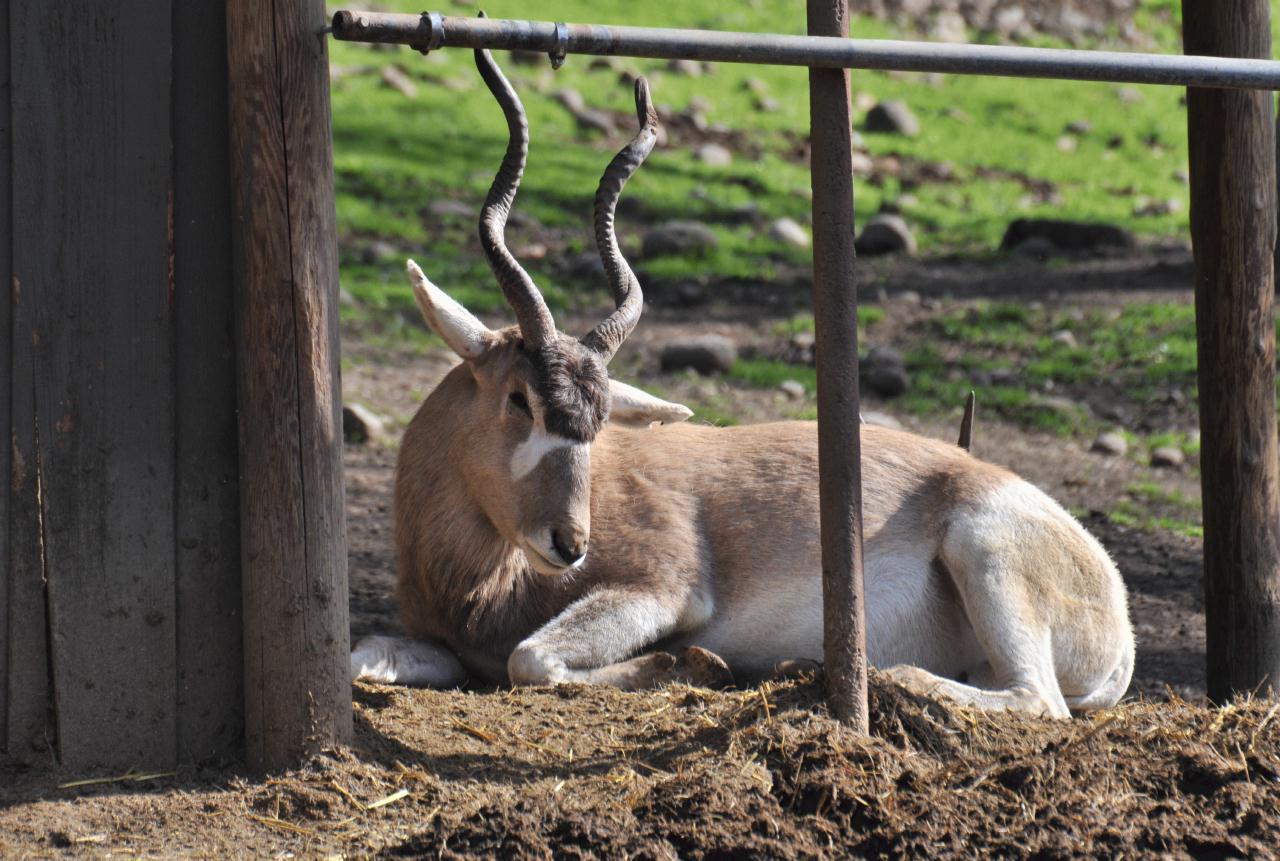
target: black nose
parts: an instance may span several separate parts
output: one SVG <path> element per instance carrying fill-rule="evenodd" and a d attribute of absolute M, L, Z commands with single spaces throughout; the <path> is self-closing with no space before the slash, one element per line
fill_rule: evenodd
<path fill-rule="evenodd" d="M 552 530 L 552 543 L 556 552 L 567 565 L 573 565 L 582 559 L 586 554 L 586 543 L 577 534 L 571 537 L 570 541 L 566 542 L 559 531 Z"/>

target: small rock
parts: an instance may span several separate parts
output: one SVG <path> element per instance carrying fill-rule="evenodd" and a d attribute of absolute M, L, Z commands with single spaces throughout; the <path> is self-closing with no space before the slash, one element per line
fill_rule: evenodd
<path fill-rule="evenodd" d="M 895 100 L 878 103 L 867 112 L 863 128 L 869 132 L 893 133 L 911 137 L 917 136 L 920 131 L 919 121 L 904 102 Z"/>
<path fill-rule="evenodd" d="M 587 107 L 584 97 L 577 90 L 570 88 L 562 88 L 553 93 L 553 98 L 567 110 L 574 114 L 585 111 Z"/>
<path fill-rule="evenodd" d="M 875 107 L 879 100 L 873 95 L 863 91 L 855 93 L 852 100 L 855 109 L 865 113 Z"/>
<path fill-rule="evenodd" d="M 861 418 L 864 423 L 897 430 L 901 430 L 902 426 L 900 422 L 892 416 L 883 412 L 873 411 L 862 413 Z"/>
<path fill-rule="evenodd" d="M 770 96 L 758 96 L 753 101 L 755 109 L 763 113 L 775 113 L 781 110 L 781 104 L 777 99 Z"/>
<path fill-rule="evenodd" d="M 1049 260 L 1058 249 L 1053 242 L 1043 236 L 1033 236 L 1019 243 L 1016 247 L 1012 249 L 1012 253 L 1041 262 Z"/>
<path fill-rule="evenodd" d="M 622 62 L 618 57 L 610 56 L 596 56 L 588 64 L 587 69 L 594 71 L 620 71 L 622 67 Z"/>
<path fill-rule="evenodd" d="M 348 443 L 359 444 L 377 441 L 383 437 L 385 433 L 382 420 L 376 415 L 365 407 L 357 403 L 343 405 L 343 430 L 344 438 Z"/>
<path fill-rule="evenodd" d="M 741 88 L 746 91 L 756 95 L 765 95 L 768 91 L 768 86 L 763 80 L 756 77 L 748 77 L 741 83 Z"/>
<path fill-rule="evenodd" d="M 1190 177 L 1189 172 L 1184 169 L 1174 170 L 1171 176 L 1176 181 L 1185 185 L 1189 183 Z"/>
<path fill-rule="evenodd" d="M 1021 381 L 1020 373 L 1015 369 L 1006 367 L 992 369 L 988 373 L 991 384 L 1004 386 L 1017 384 Z"/>
<path fill-rule="evenodd" d="M 718 243 L 715 233 L 702 223 L 690 221 L 674 221 L 651 228 L 645 235 L 642 244 L 641 256 L 645 258 L 678 255 L 703 255 L 716 248 Z"/>
<path fill-rule="evenodd" d="M 860 375 L 864 384 L 872 391 L 883 397 L 889 398 L 899 396 L 910 387 L 910 379 L 901 354 L 889 347 L 878 346 L 873 348 L 860 363 Z"/>
<path fill-rule="evenodd" d="M 769 233 L 771 237 L 798 248 L 808 248 L 811 242 L 809 234 L 798 222 L 790 218 L 784 217 L 775 220 L 770 226 Z"/>
<path fill-rule="evenodd" d="M 1069 135 L 1064 135 L 1057 138 L 1056 146 L 1059 151 L 1066 153 L 1070 153 L 1075 151 L 1079 142 L 1076 137 Z"/>
<path fill-rule="evenodd" d="M 340 288 L 339 293 L 339 302 L 341 306 L 353 307 L 359 304 L 356 298 L 345 288 Z"/>
<path fill-rule="evenodd" d="M 803 384 L 795 380 L 784 380 L 779 385 L 779 389 L 791 400 L 802 400 L 805 396 L 806 390 Z"/>
<path fill-rule="evenodd" d="M 1093 442 L 1090 450 L 1104 455 L 1122 457 L 1127 453 L 1128 444 L 1124 436 L 1118 432 L 1102 432 Z"/>
<path fill-rule="evenodd" d="M 673 73 L 693 77 L 700 77 L 704 72 L 704 67 L 700 61 L 688 59 L 673 59 L 667 65 L 667 69 Z"/>
<path fill-rule="evenodd" d="M 1051 336 L 1051 341 L 1057 345 L 1069 348 L 1074 348 L 1078 346 L 1077 341 L 1073 333 L 1069 330 L 1056 330 Z"/>
<path fill-rule="evenodd" d="M 945 10 L 938 13 L 929 32 L 931 38 L 938 41 L 952 43 L 963 43 L 967 41 L 968 36 L 965 18 L 957 11 Z"/>
<path fill-rule="evenodd" d="M 1133 248 L 1136 243 L 1132 233 L 1116 225 L 1048 219 L 1016 219 L 1007 228 L 1000 246 L 1005 250 L 1013 249 L 1032 237 L 1042 237 L 1061 250 L 1095 250 L 1101 248 Z"/>
<path fill-rule="evenodd" d="M 1139 198 L 1135 203 L 1133 212 L 1135 216 L 1144 217 L 1168 215 L 1180 211 L 1182 206 L 1181 201 L 1175 197 L 1163 200 L 1143 198 Z"/>
<path fill-rule="evenodd" d="M 574 118 L 579 128 L 589 131 L 595 131 L 607 136 L 615 134 L 617 130 L 612 116 L 605 112 L 593 109 L 588 109 L 574 113 Z"/>
<path fill-rule="evenodd" d="M 696 152 L 696 158 L 705 164 L 717 167 L 722 167 L 730 165 L 733 159 L 732 153 L 725 147 L 719 144 L 709 143 L 699 147 Z"/>
<path fill-rule="evenodd" d="M 733 341 L 726 337 L 712 334 L 669 343 L 662 348 L 660 359 L 662 371 L 675 371 L 690 368 L 704 375 L 730 372 L 737 357 L 737 349 Z"/>
<path fill-rule="evenodd" d="M 873 159 L 867 154 L 860 152 L 852 152 L 851 157 L 852 171 L 855 176 L 869 176 L 874 172 L 875 166 Z"/>
<path fill-rule="evenodd" d="M 904 219 L 895 214 L 881 213 L 871 218 L 855 241 L 856 253 L 870 256 L 893 253 L 915 254 L 917 249 L 915 237 Z"/>
<path fill-rule="evenodd" d="M 541 64 L 546 58 L 546 55 L 538 52 L 525 50 L 513 50 L 509 52 L 510 61 L 514 65 L 521 65 L 532 66 Z"/>
<path fill-rule="evenodd" d="M 1006 39 L 1025 35 L 1029 29 L 1026 13 L 1020 6 L 1006 6 L 994 14 L 992 21 L 993 27 L 998 34 Z"/>
<path fill-rule="evenodd" d="M 382 260 L 400 256 L 400 251 L 396 246 L 383 240 L 373 240 L 360 251 L 361 261 L 366 264 L 372 264 Z"/>
<path fill-rule="evenodd" d="M 438 219 L 456 219 L 463 218 L 467 219 L 478 218 L 478 210 L 471 205 L 460 201 L 449 199 L 440 199 L 429 202 L 426 206 L 426 213 Z"/>
<path fill-rule="evenodd" d="M 1162 446 L 1152 450 L 1150 457 L 1150 466 L 1157 468 L 1179 469 L 1185 464 L 1185 455 L 1180 448 L 1173 446 Z"/>
<path fill-rule="evenodd" d="M 1067 124 L 1065 131 L 1070 134 L 1081 136 L 1085 135 L 1092 131 L 1092 124 L 1086 120 L 1076 120 Z"/>
<path fill-rule="evenodd" d="M 415 98 L 417 94 L 417 87 L 405 72 L 396 65 L 387 65 L 382 68 L 381 77 L 384 83 L 398 91 L 407 98 Z"/>
<path fill-rule="evenodd" d="M 1123 86 L 1116 89 L 1116 98 L 1123 104 L 1135 104 L 1142 101 L 1144 97 L 1141 91 L 1133 87 L 1127 86 Z"/>
<path fill-rule="evenodd" d="M 921 296 L 917 291 L 911 290 L 905 290 L 897 292 L 893 296 L 894 299 L 905 304 L 913 305 L 917 305 L 921 303 Z"/>

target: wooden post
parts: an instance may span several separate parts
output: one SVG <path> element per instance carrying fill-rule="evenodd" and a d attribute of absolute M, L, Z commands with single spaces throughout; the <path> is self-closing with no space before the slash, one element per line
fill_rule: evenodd
<path fill-rule="evenodd" d="M 11 482 L 12 427 L 10 418 L 11 404 L 11 372 L 13 351 L 12 276 L 11 136 L 9 30 L 6 26 L 0 33 L 0 292 L 0 359 L 0 754 L 8 748 L 8 710 L 9 583 L 11 576 L 9 546 L 11 532 L 9 523 Z M 0 0 L 0 22 L 9 21 L 9 0 Z"/>
<path fill-rule="evenodd" d="M 324 0 L 228 0 L 227 11 L 234 266 L 237 301 L 242 572 L 244 616 L 246 753 L 251 768 L 283 767 L 324 746 L 349 741 L 352 727 L 338 351 L 337 261 Z"/>
<path fill-rule="evenodd" d="M 1188 95 L 1192 238 L 1194 243 L 1204 529 L 1208 693 L 1218 703 L 1260 686 L 1280 693 L 1280 502 L 1275 401 L 1274 258 L 1277 224 L 1275 127 L 1272 95 L 1262 92 L 1190 89 Z M 1271 45 L 1268 0 L 1182 0 L 1184 43 L 1187 54 L 1270 58 Z"/>
<path fill-rule="evenodd" d="M 810 68 L 811 144 L 811 177 L 813 196 L 813 297 L 817 382 L 824 624 L 824 667 L 830 708 L 835 717 L 860 732 L 868 731 L 867 683 L 864 612 L 856 283 L 854 269 L 854 215 L 849 71 Z M 808 29 L 809 35 L 849 37 L 848 0 L 808 0 Z"/>
<path fill-rule="evenodd" d="M 175 0 L 173 7 L 173 275 L 174 279 L 176 483 L 175 493 L 177 640 L 177 748 L 180 761 L 239 758 L 244 746 L 243 685 L 244 680 L 236 401 L 237 397 L 228 148 L 226 13 L 224 0 Z"/>

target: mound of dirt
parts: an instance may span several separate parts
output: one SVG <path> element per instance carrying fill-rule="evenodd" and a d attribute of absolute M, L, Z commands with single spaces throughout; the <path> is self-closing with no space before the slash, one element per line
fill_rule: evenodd
<path fill-rule="evenodd" d="M 800 679 L 743 691 L 717 692 L 678 686 L 638 694 L 580 685 L 506 691 L 419 691 L 356 686 L 356 744 L 318 757 L 304 768 L 263 780 L 228 771 L 187 769 L 176 776 L 58 788 L 65 776 L 31 777 L 0 771 L 0 832 L 6 834 L 6 852 L 41 855 L 82 850 L 228 857 L 233 854 L 371 857 L 636 858 L 816 858 L 852 856 L 1046 857 L 1172 854 L 1196 857 L 1264 856 L 1280 841 L 1280 703 L 1242 702 L 1218 710 L 1183 702 L 1127 704 L 1088 718 L 1061 722 L 953 709 L 905 693 L 873 673 L 871 692 L 873 735 L 861 738 L 828 719 L 817 680 Z"/>

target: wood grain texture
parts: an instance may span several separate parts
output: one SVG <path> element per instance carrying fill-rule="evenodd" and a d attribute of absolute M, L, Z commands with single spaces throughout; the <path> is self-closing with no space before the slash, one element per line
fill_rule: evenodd
<path fill-rule="evenodd" d="M 242 648 L 234 298 L 232 275 L 227 102 L 226 10 L 224 0 L 184 0 L 173 5 L 173 271 L 174 283 L 177 467 L 175 500 L 177 637 L 177 743 L 180 760 L 193 761 L 238 757 L 243 747 L 243 652 Z"/>
<path fill-rule="evenodd" d="M 13 340 L 11 255 L 12 249 L 10 79 L 8 16 L 10 0 L 0 0 L 0 21 L 5 25 L 0 33 L 0 292 L 0 416 L 0 754 L 7 749 L 8 691 L 9 581 L 12 575 L 9 563 L 10 526 L 9 522 L 10 502 L 11 424 L 10 420 Z"/>
<path fill-rule="evenodd" d="M 1265 683 L 1274 692 L 1280 692 L 1280 495 L 1278 487 L 1276 414 L 1275 410 L 1274 251 L 1276 236 L 1276 147 L 1272 95 L 1264 93 L 1193 89 L 1188 91 L 1192 231 L 1194 250 L 1200 405 L 1208 678 L 1209 696 L 1219 702 Z M 1184 42 L 1187 54 L 1269 58 L 1271 54 L 1268 0 L 1183 0 Z"/>
<path fill-rule="evenodd" d="M 78 2 L 16 3 L 11 13 L 14 171 L 14 271 L 34 327 L 34 386 L 49 622 L 60 758 L 66 766 L 152 767 L 171 764 L 175 758 L 175 677 L 173 337 L 169 272 L 169 203 L 171 172 L 170 1 L 138 0 L 123 4 Z"/>
<path fill-rule="evenodd" d="M 229 0 L 227 21 L 234 221 L 233 252 L 236 282 L 241 471 L 241 529 L 244 606 L 246 756 L 252 768 L 268 769 L 287 765 L 319 747 L 351 738 L 349 643 L 338 370 L 336 241 L 323 2 L 316 0 Z"/>
<path fill-rule="evenodd" d="M 857 732 L 868 733 L 867 676 L 865 647 L 856 281 L 854 269 L 854 214 L 849 72 L 845 70 L 809 70 L 812 154 L 813 268 L 813 310 L 815 319 L 824 622 L 824 666 L 830 707 L 834 715 Z M 848 0 L 808 0 L 808 34 L 847 37 L 849 33 Z"/>

